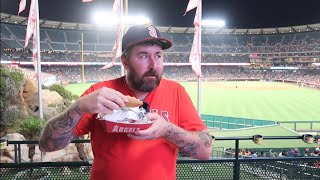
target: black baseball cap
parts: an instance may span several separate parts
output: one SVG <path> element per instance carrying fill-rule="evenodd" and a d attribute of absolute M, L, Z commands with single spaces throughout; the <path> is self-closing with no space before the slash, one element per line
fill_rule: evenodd
<path fill-rule="evenodd" d="M 165 38 L 161 37 L 161 35 L 158 29 L 155 27 L 151 25 L 134 25 L 136 26 L 131 26 L 123 36 L 122 41 L 122 52 L 124 52 L 127 48 L 136 44 L 139 43 L 147 41 L 155 41 L 159 42 L 162 46 L 163 51 L 164 50 L 169 48 L 172 46 L 172 42 L 169 40 Z"/>

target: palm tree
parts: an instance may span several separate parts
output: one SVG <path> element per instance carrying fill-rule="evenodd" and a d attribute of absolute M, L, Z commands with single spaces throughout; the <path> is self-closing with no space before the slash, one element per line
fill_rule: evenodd
<path fill-rule="evenodd" d="M 20 122 L 19 127 L 19 132 L 28 140 L 39 140 L 39 138 L 41 134 L 41 132 L 46 122 L 42 119 L 30 116 L 24 120 Z M 33 162 L 33 158 L 35 154 L 35 150 L 36 144 L 28 144 L 29 149 L 28 154 L 29 160 L 30 158 L 30 162 Z"/>

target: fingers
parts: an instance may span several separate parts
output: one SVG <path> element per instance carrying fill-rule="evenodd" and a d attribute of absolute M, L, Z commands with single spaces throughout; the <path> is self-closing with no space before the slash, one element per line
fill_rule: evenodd
<path fill-rule="evenodd" d="M 158 119 L 162 117 L 156 113 L 149 113 L 145 115 L 148 119 L 152 121 Z"/>
<path fill-rule="evenodd" d="M 104 88 L 101 91 L 101 96 L 105 99 L 103 104 L 107 107 L 110 107 L 112 109 L 117 109 L 125 107 L 125 105 L 128 101 L 128 98 L 118 91 L 112 89 Z"/>
<path fill-rule="evenodd" d="M 151 140 L 163 137 L 166 130 L 167 124 L 168 122 L 165 120 L 159 115 L 155 113 L 149 113 L 145 115 L 153 122 L 152 126 L 147 129 L 143 130 L 140 130 L 128 135 L 130 138 L 138 140 Z"/>
<path fill-rule="evenodd" d="M 121 103 L 120 107 L 121 105 L 121 107 L 125 107 L 126 103 L 128 103 L 129 100 L 128 100 L 127 96 L 124 95 L 118 91 L 115 91 L 118 98 L 119 97 L 122 101 L 120 102 L 125 102 L 123 104 Z"/>
<path fill-rule="evenodd" d="M 125 107 L 125 101 L 121 98 L 118 96 L 111 94 L 106 96 L 100 97 L 102 98 L 97 101 L 99 102 L 105 107 L 112 110 L 115 110 Z"/>
<path fill-rule="evenodd" d="M 139 130 L 133 133 L 133 135 L 138 136 L 149 136 L 154 135 L 154 133 L 156 129 L 156 127 L 154 126 L 152 126 L 147 129 L 143 130 Z"/>
<path fill-rule="evenodd" d="M 100 89 L 83 97 L 82 96 L 79 100 L 81 103 L 80 109 L 85 112 L 94 113 L 101 113 L 101 115 L 110 114 L 114 110 L 116 110 L 125 107 L 125 105 L 128 101 L 127 97 L 118 91 L 108 88 L 104 87 Z"/>
<path fill-rule="evenodd" d="M 101 88 L 101 90 L 98 95 L 102 97 L 101 102 L 104 106 L 109 107 L 111 109 L 117 109 L 121 108 L 125 106 L 126 102 L 128 102 L 128 99 L 121 93 L 120 92 L 113 89 L 107 88 L 103 87 L 105 88 Z"/>

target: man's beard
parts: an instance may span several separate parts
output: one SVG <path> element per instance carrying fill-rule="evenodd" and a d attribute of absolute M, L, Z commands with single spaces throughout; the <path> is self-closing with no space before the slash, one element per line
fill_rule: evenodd
<path fill-rule="evenodd" d="M 129 67 L 130 69 L 127 74 L 129 82 L 130 82 L 134 89 L 144 92 L 150 92 L 156 88 L 159 84 L 162 77 L 162 73 L 159 74 L 159 73 L 154 70 L 150 70 L 147 72 L 143 74 L 141 78 L 139 78 L 136 72 L 133 68 Z M 147 79 L 148 76 L 152 76 L 156 78 L 149 78 Z"/>

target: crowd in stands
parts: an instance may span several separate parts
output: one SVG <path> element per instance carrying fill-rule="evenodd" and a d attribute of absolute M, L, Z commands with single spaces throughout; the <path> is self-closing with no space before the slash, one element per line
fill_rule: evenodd
<path fill-rule="evenodd" d="M 266 157 L 275 158 L 298 157 L 319 157 L 320 155 L 320 151 L 319 147 L 314 147 L 316 148 L 310 148 L 300 149 L 296 148 L 292 149 L 287 149 L 281 150 L 277 152 L 270 149 L 267 153 L 263 150 L 258 151 L 254 150 L 246 149 L 242 149 L 241 148 L 237 155 L 241 158 L 253 158 L 251 159 L 260 158 L 268 158 Z M 235 150 L 230 148 L 225 151 L 224 157 L 227 158 L 231 158 L 235 157 Z M 319 168 L 320 170 L 320 160 L 317 160 L 317 161 L 304 164 L 315 168 Z"/>
<path fill-rule="evenodd" d="M 237 66 L 202 66 L 202 81 L 213 81 L 244 80 L 255 80 L 276 81 L 298 83 L 299 85 L 306 84 L 315 84 L 320 85 L 320 69 L 308 70 L 271 70 L 246 68 Z M 103 66 L 84 66 L 84 72 L 82 72 L 82 68 L 81 64 L 76 66 L 42 66 L 43 78 L 46 78 L 43 76 L 50 76 L 54 75 L 59 82 L 65 81 L 74 82 L 78 82 L 87 81 L 94 82 L 106 80 L 121 76 L 121 67 L 117 65 L 107 69 L 101 70 L 99 69 Z M 164 77 L 170 79 L 178 81 L 193 81 L 197 80 L 197 78 L 189 65 L 184 66 L 165 66 L 164 71 Z M 29 69 L 27 73 L 32 77 L 33 66 L 29 66 L 22 69 Z"/>
<path fill-rule="evenodd" d="M 76 52 L 54 51 L 41 51 L 41 61 L 44 62 L 82 62 L 82 53 L 80 52 Z M 14 50 L 16 49 L 6 49 L 1 55 L 1 59 L 7 60 L 10 61 L 17 61 L 28 62 L 32 61 L 32 53 L 30 50 L 20 49 Z M 94 52 L 90 53 L 83 53 L 83 62 L 109 62 L 112 60 L 113 56 L 114 53 L 110 52 L 111 53 L 103 53 Z"/>
<path fill-rule="evenodd" d="M 248 80 L 252 79 L 259 80 L 278 80 L 293 81 L 297 82 L 306 83 L 320 84 L 320 70 L 315 70 L 311 71 L 305 70 L 295 70 L 297 71 L 291 70 L 260 70 L 235 66 L 226 67 L 224 66 L 203 66 L 202 71 L 203 79 L 215 81 L 220 80 Z M 165 76 L 171 79 L 175 79 L 179 81 L 185 81 L 196 80 L 197 77 L 194 75 L 190 66 L 166 66 L 164 72 Z"/>
<path fill-rule="evenodd" d="M 264 69 L 243 68 L 239 66 L 216 66 L 202 65 L 203 80 L 242 80 L 246 79 L 267 80 L 278 80 L 293 81 L 303 83 L 309 83 L 320 84 L 320 77 L 319 68 L 314 71 L 300 70 L 301 67 L 306 68 L 313 68 L 312 63 L 320 63 L 320 31 L 309 32 L 281 33 L 259 35 L 243 34 L 203 34 L 202 39 L 202 55 L 201 59 L 202 63 L 245 63 L 258 64 Z M 40 33 L 41 47 L 41 62 L 63 62 L 78 63 L 82 62 L 97 63 L 108 63 L 113 59 L 114 55 L 112 51 L 112 46 L 114 42 L 114 32 L 96 31 L 85 31 L 41 28 Z M 178 63 L 188 63 L 193 39 L 193 34 L 181 33 L 164 33 L 163 36 L 175 42 L 172 48 L 164 53 L 165 63 L 177 63 L 174 65 L 166 66 L 164 72 L 164 76 L 179 81 L 183 81 L 196 80 L 197 78 L 192 71 L 190 65 L 179 65 Z M 55 75 L 58 80 L 64 81 L 77 82 L 85 80 L 88 81 L 99 81 L 115 77 L 120 76 L 120 66 L 115 66 L 106 70 L 99 70 L 103 65 L 96 65 L 84 66 L 84 73 L 80 65 L 65 66 L 59 65 L 54 65 L 48 66 L 42 66 L 42 72 Z M 1 52 L 1 61 L 32 62 L 32 43 L 29 43 L 28 48 L 23 48 L 25 33 L 25 27 L 6 23 L 1 23 L 1 47 L 4 46 L 10 47 Z M 284 67 L 289 66 L 299 67 L 299 70 L 271 70 L 270 66 Z M 81 32 L 84 38 L 83 43 L 84 51 L 81 50 Z M 29 64 L 28 68 L 33 69 Z"/>
<path fill-rule="evenodd" d="M 309 66 L 313 63 L 320 62 L 320 51 L 316 52 L 294 53 L 268 54 L 234 54 L 230 53 L 226 54 L 218 54 L 202 53 L 201 63 L 257 63 L 267 61 L 271 63 L 277 64 L 279 66 L 284 65 L 296 65 L 293 63 L 297 62 L 301 63 L 300 61 L 300 57 L 304 57 L 303 66 Z M 41 51 L 41 62 L 88 62 L 92 63 L 97 62 L 110 62 L 114 57 L 114 52 L 90 52 L 83 53 L 79 52 L 57 51 Z M 6 49 L 1 55 L 1 59 L 9 61 L 17 61 L 28 62 L 32 61 L 32 53 L 30 50 L 18 49 Z M 164 55 L 165 62 L 176 63 L 188 63 L 189 59 L 190 53 L 182 52 L 165 52 Z M 288 58 L 291 58 L 290 63 L 288 62 Z"/>
<path fill-rule="evenodd" d="M 309 148 L 301 149 L 297 148 L 291 149 L 287 149 L 278 151 L 274 151 L 271 149 L 268 151 L 260 150 L 240 149 L 239 153 L 238 151 L 238 156 L 244 158 L 250 158 L 269 157 L 316 157 L 320 156 L 320 152 L 319 147 L 314 147 L 316 148 Z M 225 157 L 229 158 L 235 156 L 235 151 L 234 149 L 228 148 L 225 152 L 224 158 Z"/>
<path fill-rule="evenodd" d="M 114 77 L 119 77 L 121 73 L 120 66 L 114 66 L 108 69 L 101 70 L 99 69 L 103 66 L 84 66 L 84 73 L 82 73 L 82 66 L 54 66 L 56 67 L 48 66 L 44 66 L 41 71 L 48 73 L 56 75 L 58 80 L 63 81 L 67 81 L 75 83 L 76 82 L 81 82 L 85 81 L 96 82 L 116 78 Z"/>
<path fill-rule="evenodd" d="M 202 52 L 207 53 L 264 53 L 287 52 L 307 52 L 320 51 L 320 31 L 314 31 L 312 32 L 280 33 L 259 35 L 247 34 L 240 35 L 232 34 L 202 34 Z M 83 44 L 84 52 L 103 51 L 111 51 L 113 47 L 115 32 L 107 31 L 85 31 L 71 30 L 55 29 L 41 28 L 40 32 L 41 50 L 50 51 L 81 51 L 81 34 L 82 32 L 84 37 Z M 23 47 L 25 34 L 25 26 L 1 23 L 1 41 L 6 46 L 13 49 L 22 49 Z M 163 36 L 173 41 L 174 43 L 173 47 L 168 52 L 190 52 L 194 35 L 185 33 L 163 33 Z M 28 49 L 32 49 L 32 43 L 29 42 Z"/>

